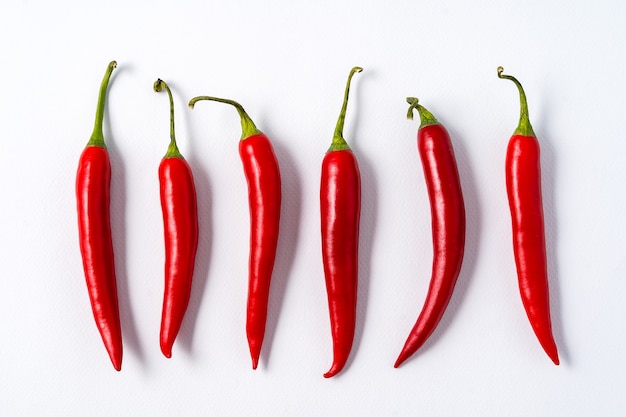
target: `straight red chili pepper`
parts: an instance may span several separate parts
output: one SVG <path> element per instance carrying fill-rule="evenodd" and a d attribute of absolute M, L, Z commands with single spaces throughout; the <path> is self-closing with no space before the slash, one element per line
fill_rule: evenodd
<path fill-rule="evenodd" d="M 424 305 L 415 325 L 411 331 L 399 356 L 394 365 L 397 368 L 423 345 L 435 329 L 442 317 L 451 297 L 460 272 L 464 253 L 465 235 L 465 210 L 458 170 L 451 141 L 447 131 L 428 110 L 419 104 L 417 98 L 406 98 L 410 106 L 406 117 L 413 120 L 413 110 L 417 108 L 421 121 L 417 136 L 418 148 L 424 172 L 430 203 L 432 221 L 433 259 L 431 280 Z"/>
<path fill-rule="evenodd" d="M 354 67 L 349 74 L 342 107 L 331 144 L 323 160 L 321 174 L 321 186 L 320 190 L 322 251 L 333 344 L 333 362 L 331 368 L 323 376 L 328 379 L 340 372 L 347 362 L 352 346 L 355 332 L 358 277 L 358 254 L 361 195 L 361 185 L 359 167 L 355 156 L 343 137 L 343 129 L 351 80 L 354 74 L 363 70 L 359 67 Z"/>
<path fill-rule="evenodd" d="M 165 280 L 160 337 L 160 347 L 163 353 L 167 358 L 171 357 L 173 345 L 182 323 L 187 309 L 191 293 L 193 273 L 198 243 L 198 221 L 196 192 L 191 168 L 180 152 L 176 143 L 174 125 L 174 107 L 172 94 L 167 84 L 159 78 L 154 84 L 154 91 L 159 92 L 165 89 L 169 97 L 170 109 L 170 143 L 166 153 L 159 166 L 158 172 L 160 187 L 160 198 L 162 210 L 164 227 L 165 257 Z"/>
<path fill-rule="evenodd" d="M 91 305 L 95 321 L 111 361 L 116 370 L 121 370 L 122 356 L 122 338 L 117 293 L 114 259 L 110 221 L 110 195 L 111 167 L 102 129 L 107 88 L 113 70 L 117 64 L 113 60 L 108 66 L 100 87 L 94 129 L 86 147 L 81 154 L 77 170 L 76 185 L 79 239 L 85 277 Z"/>
<path fill-rule="evenodd" d="M 235 107 L 241 119 L 242 135 L 239 144 L 239 152 L 248 186 L 248 192 L 250 219 L 250 248 L 246 330 L 253 370 L 257 368 L 264 337 L 267 317 L 271 278 L 276 255 L 279 231 L 281 200 L 281 180 L 278 162 L 269 138 L 258 129 L 240 104 L 232 100 L 200 95 L 189 102 L 191 109 L 199 100 L 210 100 L 229 104 Z"/>
<path fill-rule="evenodd" d="M 532 327 L 542 347 L 554 364 L 559 365 L 557 346 L 553 338 L 550 315 L 548 277 L 541 184 L 540 153 L 540 146 L 529 120 L 527 101 L 523 88 L 517 79 L 512 76 L 503 74 L 503 67 L 498 67 L 498 77 L 512 81 L 518 89 L 520 97 L 520 119 L 517 127 L 509 141 L 507 149 L 505 168 L 507 191 L 512 220 L 513 245 L 520 292 L 523 304 Z"/>

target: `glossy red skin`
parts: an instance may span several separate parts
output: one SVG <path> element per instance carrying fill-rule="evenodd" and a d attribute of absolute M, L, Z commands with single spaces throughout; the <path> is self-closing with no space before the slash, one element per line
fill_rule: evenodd
<path fill-rule="evenodd" d="M 458 171 L 450 136 L 442 124 L 426 125 L 418 131 L 418 148 L 424 172 L 430 203 L 432 220 L 433 260 L 431 281 L 423 308 L 394 366 L 397 367 L 416 352 L 426 341 L 435 329 L 443 315 L 451 297 L 460 272 L 464 253 L 466 221 L 464 204 Z"/>
<path fill-rule="evenodd" d="M 514 253 L 522 302 L 532 327 L 542 347 L 555 364 L 559 364 L 558 352 L 552 333 L 550 313 L 546 249 L 542 202 L 540 160 L 540 148 L 536 137 L 531 136 L 513 135 L 509 142 L 506 157 L 506 182 L 512 221 Z"/>
<path fill-rule="evenodd" d="M 160 164 L 158 173 L 160 185 L 160 196 L 164 227 L 165 255 L 165 280 L 160 337 L 160 346 L 163 354 L 167 357 L 171 357 L 172 347 L 179 331 L 190 299 L 194 266 L 198 243 L 198 221 L 196 192 L 191 169 L 187 162 L 181 157 L 169 157 L 163 159 Z"/>
<path fill-rule="evenodd" d="M 98 146 L 87 146 L 81 154 L 77 171 L 76 188 L 79 234 L 80 247 L 87 287 L 95 321 L 114 368 L 119 371 L 121 367 L 123 350 L 115 271 L 110 219 L 110 192 L 111 170 L 109 157 L 106 148 Z"/>
<path fill-rule="evenodd" d="M 333 347 L 333 364 L 324 377 L 329 378 L 340 372 L 344 367 L 350 354 L 355 332 L 358 277 L 358 253 L 361 194 L 360 174 L 356 158 L 350 150 L 329 151 L 325 156 L 322 166 L 320 199 L 321 203 L 321 225 L 323 262 L 328 299 Z"/>
<path fill-rule="evenodd" d="M 249 284 L 248 289 L 246 332 L 252 361 L 253 369 L 257 367 L 265 332 L 271 279 L 276 255 L 279 231 L 281 200 L 281 178 L 277 159 L 270 141 L 262 132 L 239 141 L 239 151 L 248 187 L 250 222 Z"/>

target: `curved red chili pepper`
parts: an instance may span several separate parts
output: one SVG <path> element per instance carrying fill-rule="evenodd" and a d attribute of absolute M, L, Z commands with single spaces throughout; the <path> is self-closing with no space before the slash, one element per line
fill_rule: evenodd
<path fill-rule="evenodd" d="M 170 105 L 170 143 L 166 153 L 159 166 L 158 174 L 160 185 L 160 196 L 164 226 L 165 258 L 165 280 L 160 337 L 160 345 L 162 352 L 167 358 L 171 357 L 173 344 L 179 331 L 187 309 L 191 293 L 193 272 L 198 243 L 198 221 L 196 192 L 191 168 L 178 149 L 176 142 L 174 128 L 174 110 L 172 94 L 166 83 L 159 79 L 154 84 L 154 90 L 159 93 L 164 88 L 168 94 Z"/>
<path fill-rule="evenodd" d="M 111 74 L 117 64 L 113 60 L 108 66 L 100 88 L 94 129 L 90 139 L 79 160 L 76 182 L 79 240 L 86 282 L 93 314 L 99 331 L 114 368 L 119 371 L 122 363 L 122 338 L 118 302 L 110 219 L 110 190 L 111 168 L 102 130 L 106 93 Z"/>
<path fill-rule="evenodd" d="M 423 167 L 430 202 L 432 221 L 433 253 L 432 276 L 424 305 L 415 325 L 411 331 L 399 356 L 394 365 L 397 368 L 423 345 L 435 329 L 443 315 L 451 297 L 460 272 L 464 253 L 465 235 L 465 209 L 457 166 L 451 141 L 447 131 L 428 110 L 418 104 L 417 98 L 406 98 L 410 105 L 407 117 L 413 119 L 413 109 L 417 108 L 422 121 L 418 131 L 418 148 Z"/>
<path fill-rule="evenodd" d="M 329 371 L 324 374 L 324 378 L 329 378 L 340 372 L 344 367 L 350 354 L 355 332 L 358 279 L 358 253 L 361 191 L 360 176 L 357 160 L 343 137 L 343 128 L 347 106 L 350 83 L 354 74 L 363 70 L 359 67 L 355 67 L 351 71 L 347 82 L 343 104 L 337 124 L 331 146 L 325 156 L 322 165 L 320 194 L 321 210 L 322 253 L 329 308 L 333 346 L 333 362 Z"/>
<path fill-rule="evenodd" d="M 518 126 L 508 144 L 505 167 L 507 191 L 512 220 L 513 244 L 518 280 L 522 301 L 533 330 L 541 345 L 554 364 L 559 364 L 557 347 L 553 337 L 551 325 L 545 237 L 542 200 L 540 162 L 540 146 L 530 123 L 526 98 L 523 88 L 516 78 L 503 74 L 503 68 L 498 66 L 498 77 L 513 81 L 517 87 L 520 97 L 520 118 Z"/>
<path fill-rule="evenodd" d="M 202 100 L 211 100 L 229 104 L 235 107 L 240 116 L 242 127 L 242 135 L 239 145 L 239 151 L 247 181 L 250 217 L 250 239 L 249 272 L 246 330 L 253 370 L 257 368 L 265 332 L 271 279 L 276 255 L 279 231 L 281 200 L 281 182 L 279 166 L 271 143 L 267 136 L 258 130 L 253 122 L 240 104 L 232 100 L 206 96 L 200 96 L 192 99 L 189 104 L 192 109 L 196 102 Z"/>

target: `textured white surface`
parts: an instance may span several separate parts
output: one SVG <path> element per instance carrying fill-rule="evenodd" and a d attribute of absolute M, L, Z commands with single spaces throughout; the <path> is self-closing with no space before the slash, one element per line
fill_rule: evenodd
<path fill-rule="evenodd" d="M 0 4 L 0 72 L 2 76 L 0 182 L 3 193 L 0 221 L 0 411 L 2 415 L 179 416 L 197 415 L 548 416 L 623 415 L 626 411 L 626 278 L 626 142 L 624 134 L 626 3 L 581 1 L 476 2 L 375 1 L 108 1 L 96 8 L 85 2 L 33 0 Z M 366 69 L 354 78 L 345 134 L 361 164 L 363 193 L 358 330 L 348 369 L 330 381 L 321 377 L 331 364 L 331 343 L 320 253 L 319 173 L 322 156 L 330 143 L 348 71 L 357 64 Z M 449 129 L 456 151 L 467 208 L 467 255 L 451 305 L 428 344 L 400 369 L 391 367 L 424 301 L 431 263 L 430 212 L 415 143 L 416 122 L 407 122 L 405 96 L 417 96 Z M 555 368 L 540 348 L 525 317 L 516 284 L 503 173 L 504 147 L 518 120 L 518 96 L 512 83 L 496 78 L 498 64 L 520 79 L 528 96 L 532 123 L 541 143 L 553 320 L 563 365 Z M 121 374 L 113 370 L 92 320 L 78 251 L 74 189 L 76 163 L 92 129 L 98 86 L 107 63 L 114 58 L 119 64 L 110 85 L 105 127 L 113 167 L 112 214 L 125 352 Z M 185 106 L 189 98 L 200 93 L 228 97 L 240 101 L 260 128 L 273 139 L 284 179 L 283 220 L 266 337 L 259 370 L 252 371 L 244 333 L 248 231 L 246 186 L 237 152 L 240 125 L 232 107 L 200 102 L 192 112 Z M 175 98 L 179 147 L 193 168 L 198 189 L 201 235 L 191 304 L 170 361 L 160 355 L 158 337 L 163 280 L 163 254 L 157 168 L 168 142 L 167 98 L 152 91 L 152 82 L 160 77 L 170 84 Z"/>

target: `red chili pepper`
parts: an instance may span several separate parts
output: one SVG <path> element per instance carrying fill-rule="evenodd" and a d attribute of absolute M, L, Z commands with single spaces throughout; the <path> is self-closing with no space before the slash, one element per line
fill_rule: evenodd
<path fill-rule="evenodd" d="M 119 371 L 122 363 L 122 338 L 118 302 L 110 219 L 110 190 L 111 168 L 102 130 L 106 93 L 112 71 L 118 65 L 113 60 L 108 66 L 100 88 L 94 128 L 92 135 L 81 155 L 78 166 L 76 183 L 79 241 L 87 287 L 95 321 L 114 368 Z"/>
<path fill-rule="evenodd" d="M 460 272 L 464 253 L 465 235 L 465 209 L 456 161 L 451 140 L 447 131 L 428 110 L 418 104 L 417 98 L 406 98 L 410 106 L 406 117 L 413 120 L 413 108 L 418 110 L 421 122 L 418 132 L 418 148 L 423 167 L 430 203 L 432 220 L 433 254 L 432 275 L 424 306 L 394 366 L 397 368 L 423 345 L 435 329 L 443 315 L 451 297 Z"/>
<path fill-rule="evenodd" d="M 174 128 L 174 108 L 172 94 L 167 84 L 159 78 L 154 84 L 154 90 L 159 93 L 164 88 L 168 94 L 170 105 L 170 143 L 166 153 L 159 166 L 160 197 L 162 209 L 164 226 L 165 256 L 165 280 L 161 327 L 160 332 L 160 345 L 162 352 L 167 358 L 171 357 L 173 344 L 180 329 L 190 298 L 194 266 L 198 243 L 198 221 L 196 193 L 191 168 L 178 149 L 176 142 Z"/>
<path fill-rule="evenodd" d="M 532 327 L 543 349 L 555 364 L 559 364 L 557 347 L 552 334 L 549 301 L 549 295 L 545 238 L 541 186 L 540 157 L 540 146 L 530 123 L 526 96 L 522 87 L 518 80 L 512 76 L 504 75 L 502 67 L 498 67 L 498 77 L 513 81 L 519 90 L 520 100 L 520 118 L 518 126 L 508 144 L 505 167 L 507 191 L 512 220 L 513 238 L 513 245 L 520 291 L 523 304 Z"/>
<path fill-rule="evenodd" d="M 333 349 L 333 362 L 329 371 L 324 374 L 324 378 L 329 378 L 340 372 L 347 362 L 353 342 L 355 330 L 358 277 L 358 254 L 361 195 L 360 175 L 357 160 L 343 136 L 343 129 L 351 80 L 354 74 L 363 70 L 359 67 L 354 67 L 350 72 L 345 90 L 344 100 L 331 145 L 322 162 L 320 198 L 321 204 L 321 228 L 323 261 L 329 308 Z"/>
<path fill-rule="evenodd" d="M 266 135 L 260 132 L 240 104 L 232 100 L 200 95 L 189 102 L 191 109 L 199 100 L 208 100 L 221 102 L 234 106 L 238 112 L 241 120 L 242 134 L 239 144 L 239 151 L 247 181 L 250 217 L 250 238 L 249 277 L 246 330 L 253 370 L 257 368 L 265 332 L 271 278 L 275 260 L 279 233 L 281 198 L 281 177 L 277 159 L 270 141 Z"/>

